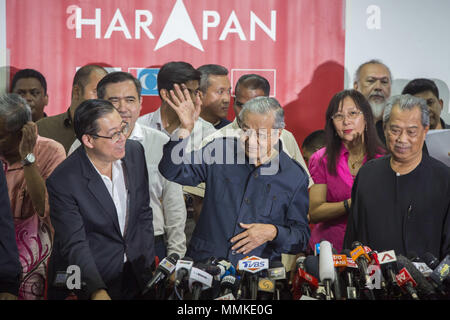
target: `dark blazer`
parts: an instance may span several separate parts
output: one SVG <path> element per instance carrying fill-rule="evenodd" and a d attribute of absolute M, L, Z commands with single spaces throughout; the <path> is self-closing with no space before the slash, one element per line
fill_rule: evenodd
<path fill-rule="evenodd" d="M 122 236 L 114 203 L 102 179 L 86 155 L 84 147 L 80 147 L 56 168 L 46 182 L 49 196 L 50 212 L 51 221 L 55 230 L 55 240 L 49 268 L 49 299 L 57 296 L 52 296 L 53 282 L 56 271 L 65 271 L 70 264 L 80 266 L 83 289 L 76 294 L 81 298 L 89 298 L 94 291 L 102 288 L 107 290 L 112 299 L 122 299 L 122 274 L 124 263 L 124 252 L 130 262 L 141 291 L 151 276 L 151 267 L 154 261 L 154 244 L 153 217 L 149 202 L 148 177 L 143 148 L 139 142 L 128 140 L 126 144 L 126 156 L 122 159 L 128 192 L 128 212 L 124 235 Z"/>
<path fill-rule="evenodd" d="M 15 230 L 13 221 L 5 175 L 3 169 L 3 164 L 0 160 L 0 292 L 7 292 L 17 296 L 19 289 L 19 280 L 22 271 L 18 253 L 17 244 L 15 238 Z"/>

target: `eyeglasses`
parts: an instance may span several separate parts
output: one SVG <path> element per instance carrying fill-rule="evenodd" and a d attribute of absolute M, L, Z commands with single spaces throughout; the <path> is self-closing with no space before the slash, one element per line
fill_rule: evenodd
<path fill-rule="evenodd" d="M 418 128 L 414 127 L 403 129 L 400 128 L 396 126 L 392 127 L 389 127 L 388 130 L 389 133 L 394 136 L 397 137 L 402 135 L 404 130 L 406 131 L 406 133 L 409 137 L 413 137 L 417 136 L 418 132 Z"/>
<path fill-rule="evenodd" d="M 350 111 L 350 112 L 346 114 L 346 115 L 342 113 L 338 113 L 334 114 L 331 118 L 332 119 L 339 122 L 344 121 L 344 118 L 347 117 L 347 118 L 352 120 L 356 119 L 359 115 L 363 113 L 362 111 Z"/>
<path fill-rule="evenodd" d="M 102 138 L 109 139 L 114 143 L 118 142 L 120 138 L 120 136 L 122 133 L 125 137 L 128 133 L 130 128 L 128 123 L 126 122 L 124 122 L 124 124 L 119 131 L 115 132 L 110 136 L 103 136 L 95 134 L 90 134 L 93 136 L 98 138 Z"/>

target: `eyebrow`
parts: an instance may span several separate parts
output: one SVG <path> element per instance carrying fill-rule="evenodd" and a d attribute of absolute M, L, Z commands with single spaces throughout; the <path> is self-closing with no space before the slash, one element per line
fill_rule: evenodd
<path fill-rule="evenodd" d="M 121 127 L 127 122 L 123 121 L 122 121 L 117 129 L 116 127 L 110 129 L 106 132 L 109 132 L 107 133 L 116 132 L 121 129 Z"/>
<path fill-rule="evenodd" d="M 373 76 L 369 76 L 365 79 L 372 79 L 383 80 L 387 79 L 385 80 L 389 80 L 389 77 L 388 76 L 378 77 Z"/>
<path fill-rule="evenodd" d="M 108 100 L 115 99 L 120 99 L 121 97 L 116 96 L 112 96 L 108 98 Z M 122 98 L 128 99 L 130 98 L 137 99 L 137 97 L 135 96 L 126 96 Z"/>

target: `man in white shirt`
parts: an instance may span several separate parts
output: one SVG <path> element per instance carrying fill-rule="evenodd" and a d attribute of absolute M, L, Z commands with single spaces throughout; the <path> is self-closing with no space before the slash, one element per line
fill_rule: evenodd
<path fill-rule="evenodd" d="M 139 116 L 142 107 L 141 84 L 134 76 L 125 72 L 114 72 L 108 74 L 98 83 L 97 94 L 99 98 L 110 101 L 119 112 L 123 119 L 130 127 L 128 139 L 139 141 L 143 145 L 147 165 L 150 195 L 150 205 L 153 211 L 153 223 L 155 235 L 155 255 L 161 259 L 173 253 L 177 253 L 182 258 L 186 251 L 186 238 L 184 231 L 186 220 L 186 211 L 181 185 L 167 180 L 159 173 L 157 166 L 162 156 L 163 145 L 169 140 L 168 136 L 159 131 L 140 124 L 136 122 Z M 78 139 L 72 147 L 70 152 L 79 145 Z"/>
<path fill-rule="evenodd" d="M 189 91 L 192 101 L 201 104 L 200 95 L 200 87 L 201 72 L 197 70 L 189 63 L 180 61 L 178 62 L 169 62 L 163 65 L 158 72 L 157 81 L 158 90 L 161 100 L 161 106 L 154 112 L 143 115 L 136 122 L 162 132 L 169 136 L 177 137 L 181 126 L 178 116 L 170 106 L 164 101 L 164 97 L 171 99 L 169 92 L 174 89 L 174 84 L 185 85 Z M 208 136 L 217 131 L 212 124 L 199 117 L 189 137 L 190 140 L 185 151 L 188 152 L 200 148 L 202 141 Z M 191 201 L 199 191 L 194 187 L 184 186 L 183 190 L 186 194 L 186 203 L 189 208 Z M 185 232 L 187 238 L 187 242 L 189 242 L 195 223 L 192 216 L 188 215 Z"/>
<path fill-rule="evenodd" d="M 169 62 L 162 66 L 157 77 L 157 84 L 160 97 L 168 97 L 172 99 L 169 94 L 169 91 L 174 89 L 174 84 L 184 84 L 188 89 L 190 93 L 192 101 L 202 102 L 197 98 L 199 95 L 199 85 L 201 73 L 188 63 L 184 62 Z M 143 115 L 136 121 L 139 123 L 163 132 L 170 136 L 176 136 L 180 128 L 181 123 L 177 115 L 169 105 L 161 98 L 161 107 L 154 112 Z M 187 151 L 199 148 L 203 139 L 216 131 L 212 124 L 200 118 L 196 122 L 193 130 L 190 136 L 191 141 Z"/>

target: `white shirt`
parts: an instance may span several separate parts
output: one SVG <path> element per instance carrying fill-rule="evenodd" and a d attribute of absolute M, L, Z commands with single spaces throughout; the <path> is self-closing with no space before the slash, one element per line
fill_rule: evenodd
<path fill-rule="evenodd" d="M 112 179 L 105 175 L 101 174 L 92 161 L 88 155 L 88 158 L 91 162 L 94 168 L 98 173 L 101 177 L 114 203 L 116 210 L 120 229 L 123 237 L 125 231 L 126 221 L 128 206 L 128 192 L 126 187 L 124 174 L 121 160 L 114 161 L 112 164 Z M 126 262 L 126 253 L 124 256 L 124 262 Z"/>
<path fill-rule="evenodd" d="M 181 257 L 185 256 L 186 248 L 186 238 L 184 230 L 187 216 L 185 204 L 181 185 L 167 180 L 159 173 L 158 166 L 159 162 L 162 158 L 163 146 L 170 139 L 167 135 L 154 129 L 141 125 L 137 121 L 130 135 L 129 139 L 139 141 L 144 148 L 148 174 L 150 199 L 150 204 L 153 214 L 153 224 L 155 236 L 166 235 L 167 241 L 166 245 L 167 249 L 167 254 L 176 253 Z M 68 152 L 69 155 L 80 146 L 79 140 L 75 140 Z"/>

